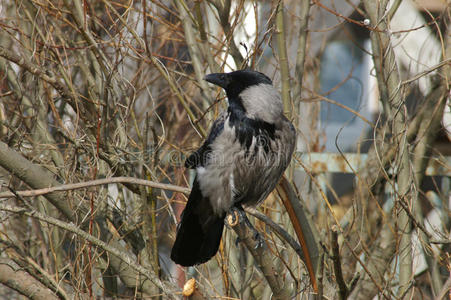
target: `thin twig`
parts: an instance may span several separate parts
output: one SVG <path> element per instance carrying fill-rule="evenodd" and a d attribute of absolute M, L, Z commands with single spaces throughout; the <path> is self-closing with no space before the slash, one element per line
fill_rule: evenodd
<path fill-rule="evenodd" d="M 42 71 L 42 67 L 35 65 L 31 62 L 9 50 L 4 48 L 5 47 L 0 46 L 0 56 L 18 65 L 26 70 L 32 74 L 37 76 L 54 87 L 57 92 L 63 97 L 71 101 L 69 102 L 75 109 L 77 101 L 77 96 L 75 95 L 64 85 L 56 78 L 48 75 Z M 80 109 L 82 106 L 79 106 Z"/>
<path fill-rule="evenodd" d="M 339 252 L 338 237 L 338 226 L 333 225 L 331 229 L 331 239 L 332 259 L 334 268 L 335 278 L 338 286 L 338 290 L 339 298 L 342 300 L 346 299 L 349 292 L 348 288 L 344 280 L 342 270 L 340 256 Z"/>
<path fill-rule="evenodd" d="M 182 22 L 184 31 L 184 35 L 188 49 L 190 55 L 193 68 L 195 72 L 196 78 L 201 88 L 202 94 L 205 101 L 204 105 L 208 107 L 208 94 L 209 88 L 205 80 L 203 80 L 205 74 L 203 66 L 205 64 L 202 60 L 203 54 L 200 52 L 199 43 L 196 39 L 196 35 L 194 31 L 192 19 L 187 15 L 190 13 L 189 9 L 186 4 L 183 0 L 175 1 L 180 14 L 180 21 Z"/>
<path fill-rule="evenodd" d="M 187 194 L 191 191 L 189 190 L 191 189 L 183 187 L 169 184 L 165 184 L 147 180 L 140 179 L 132 177 L 110 177 L 112 178 L 107 178 L 88 181 L 76 183 L 67 184 L 51 187 L 39 189 L 31 190 L 16 191 L 17 194 L 23 197 L 30 197 L 43 195 L 54 192 L 61 191 L 65 191 L 85 188 L 102 185 L 118 183 L 123 183 L 140 185 L 147 186 L 159 189 L 167 190 Z M 8 192 L 0 193 L 0 198 L 11 198 L 16 196 L 12 193 Z"/>
<path fill-rule="evenodd" d="M 176 96 L 184 108 L 190 119 L 194 127 L 201 136 L 204 137 L 206 136 L 206 131 L 201 125 L 196 123 L 196 119 L 191 109 L 187 103 L 187 101 L 181 92 L 176 83 L 176 82 L 167 71 L 163 64 L 150 53 L 148 53 L 148 57 L 152 63 L 167 82 L 172 91 Z M 114 14 L 129 31 L 135 39 L 140 45 L 142 49 L 146 49 L 143 41 L 136 32 L 130 25 L 117 11 L 112 5 L 109 1 L 103 0 L 104 4 L 109 7 Z"/>
<path fill-rule="evenodd" d="M 255 208 L 250 207 L 246 207 L 245 210 L 248 213 L 257 218 L 263 222 L 267 225 L 271 227 L 278 236 L 289 244 L 302 260 L 305 261 L 304 255 L 303 255 L 301 246 L 299 244 L 288 232 L 279 225 L 270 219 L 270 218 L 256 210 Z"/>

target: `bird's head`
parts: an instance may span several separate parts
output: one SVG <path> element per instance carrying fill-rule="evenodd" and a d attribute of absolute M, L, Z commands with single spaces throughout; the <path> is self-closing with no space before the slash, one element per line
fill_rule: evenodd
<path fill-rule="evenodd" d="M 246 70 L 240 70 L 232 72 L 228 73 L 214 73 L 206 75 L 204 79 L 208 82 L 219 86 L 223 88 L 226 92 L 229 99 L 236 97 L 243 91 L 249 87 L 258 85 L 263 84 L 272 85 L 272 81 L 264 74 L 256 71 Z"/>
<path fill-rule="evenodd" d="M 246 70 L 241 70 L 228 73 L 214 73 L 206 76 L 205 80 L 221 87 L 225 90 L 229 101 L 229 105 L 244 111 L 247 117 L 256 119 L 257 118 L 265 121 L 271 123 L 275 122 L 283 113 L 283 108 L 282 101 L 278 92 L 273 86 L 271 79 L 262 73 L 256 71 Z"/>

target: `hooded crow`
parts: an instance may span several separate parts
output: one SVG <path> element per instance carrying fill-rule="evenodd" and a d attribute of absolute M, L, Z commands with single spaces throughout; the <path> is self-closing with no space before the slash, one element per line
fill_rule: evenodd
<path fill-rule="evenodd" d="M 221 87 L 225 90 L 228 100 L 228 109 L 215 120 L 207 138 L 201 147 L 186 159 L 185 166 L 196 170 L 196 175 L 187 204 L 182 214 L 171 256 L 174 262 L 183 266 L 189 266 L 204 263 L 216 254 L 219 247 L 224 225 L 224 218 L 230 209 L 245 206 L 255 206 L 265 199 L 275 187 L 289 163 L 295 146 L 295 129 L 288 119 L 284 116 L 282 100 L 277 90 L 273 87 L 272 82 L 267 76 L 259 72 L 247 70 L 241 70 L 229 73 L 217 73 L 206 75 L 205 80 Z"/>

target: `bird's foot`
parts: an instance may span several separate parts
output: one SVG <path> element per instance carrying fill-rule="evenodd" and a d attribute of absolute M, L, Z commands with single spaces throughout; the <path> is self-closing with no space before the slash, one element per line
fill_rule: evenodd
<path fill-rule="evenodd" d="M 233 207 L 230 209 L 226 219 L 227 223 L 230 227 L 234 227 L 240 224 L 244 223 L 250 232 L 251 236 L 254 241 L 254 248 L 256 249 L 264 245 L 264 240 L 262 236 L 255 228 L 247 217 L 242 207 L 238 206 L 239 207 Z M 243 241 L 238 237 L 235 242 L 236 247 L 239 242 Z"/>
<path fill-rule="evenodd" d="M 240 219 L 241 215 L 239 209 L 232 207 L 229 212 L 226 219 L 229 226 L 232 227 L 237 226 L 240 221 Z"/>

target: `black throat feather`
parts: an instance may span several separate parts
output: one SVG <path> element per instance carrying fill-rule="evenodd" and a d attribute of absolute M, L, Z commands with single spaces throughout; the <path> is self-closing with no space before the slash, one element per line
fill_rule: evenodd
<path fill-rule="evenodd" d="M 275 125 L 258 118 L 250 118 L 246 116 L 246 111 L 239 96 L 238 97 L 229 99 L 229 105 L 228 109 L 230 126 L 235 129 L 235 133 L 241 145 L 245 146 L 246 150 L 250 150 L 249 149 L 255 136 L 257 145 L 262 147 L 267 154 L 270 150 L 270 141 L 275 139 Z"/>

